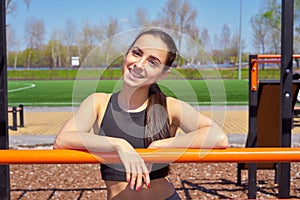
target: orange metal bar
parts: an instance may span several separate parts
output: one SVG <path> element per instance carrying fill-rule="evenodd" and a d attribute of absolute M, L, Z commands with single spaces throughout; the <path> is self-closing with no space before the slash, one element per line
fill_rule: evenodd
<path fill-rule="evenodd" d="M 171 149 L 136 149 L 137 151 L 146 162 L 165 163 L 178 162 L 178 163 L 201 162 L 276 162 L 300 162 L 300 148 L 238 148 L 216 149 L 209 150 L 207 149 L 186 149 L 175 148 Z M 119 163 L 120 160 L 116 152 L 100 153 L 92 153 L 76 150 L 0 150 L 0 164 L 54 164 L 59 163 L 63 164 L 104 163 Z"/>
<path fill-rule="evenodd" d="M 279 54 L 261 54 L 257 55 L 258 60 L 259 59 L 263 59 L 276 58 L 281 58 L 281 55 Z M 293 54 L 293 58 L 300 58 L 300 55 L 299 54 L 295 54 L 294 56 Z"/>
<path fill-rule="evenodd" d="M 254 59 L 250 62 L 252 63 L 251 78 L 252 76 L 251 81 L 251 89 L 252 91 L 256 91 L 258 87 L 258 62 L 257 64 L 256 59 Z"/>
<path fill-rule="evenodd" d="M 259 79 L 258 78 L 258 64 L 261 63 L 280 63 L 281 59 L 281 55 L 277 54 L 259 54 L 258 56 L 257 54 L 257 59 L 253 59 L 251 60 L 252 68 L 251 75 L 252 79 L 251 84 L 251 90 L 253 91 L 257 91 Z M 300 58 L 300 56 L 299 54 L 295 54 L 294 56 L 293 54 L 293 58 Z"/>
<path fill-rule="evenodd" d="M 281 58 L 281 55 L 277 54 L 260 54 L 256 56 L 258 57 L 256 58 L 260 59 L 264 59 L 277 58 Z"/>
<path fill-rule="evenodd" d="M 255 62 L 258 63 L 280 63 L 281 60 L 279 59 L 256 59 Z"/>

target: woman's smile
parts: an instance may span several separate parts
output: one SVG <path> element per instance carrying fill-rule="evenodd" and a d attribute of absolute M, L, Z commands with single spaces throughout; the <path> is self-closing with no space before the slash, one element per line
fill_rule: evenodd
<path fill-rule="evenodd" d="M 133 79 L 140 79 L 144 78 L 144 76 L 135 70 L 131 68 L 129 70 L 130 74 Z"/>

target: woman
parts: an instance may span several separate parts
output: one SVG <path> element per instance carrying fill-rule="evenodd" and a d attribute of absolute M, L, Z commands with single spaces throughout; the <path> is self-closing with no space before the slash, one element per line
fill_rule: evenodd
<path fill-rule="evenodd" d="M 146 163 L 133 148 L 223 148 L 228 146 L 227 138 L 218 127 L 209 119 L 205 117 L 188 104 L 177 99 L 165 96 L 156 83 L 166 75 L 176 56 L 177 49 L 173 39 L 166 33 L 160 30 L 153 29 L 140 33 L 133 42 L 125 56 L 122 70 L 124 79 L 121 91 L 112 94 L 94 93 L 84 100 L 75 114 L 63 127 L 57 136 L 54 145 L 55 149 L 87 149 L 91 151 L 101 152 L 116 151 L 121 159 L 122 164 L 107 165 L 101 164 L 101 175 L 107 187 L 107 199 L 180 199 L 173 185 L 167 177 L 169 170 L 168 164 L 152 164 Z M 95 123 L 99 129 L 98 134 L 89 133 Z M 182 129 L 186 134 L 174 137 L 178 128 Z"/>

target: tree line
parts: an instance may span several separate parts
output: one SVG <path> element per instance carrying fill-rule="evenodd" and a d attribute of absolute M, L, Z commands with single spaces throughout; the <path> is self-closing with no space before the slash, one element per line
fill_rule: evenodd
<path fill-rule="evenodd" d="M 24 32 L 26 44 L 26 49 L 20 51 L 20 40 L 15 36 L 15 32 L 12 24 L 7 24 L 7 60 L 8 66 L 29 68 L 30 67 L 71 68 L 71 56 L 79 56 L 82 62 L 100 42 L 103 47 L 97 58 L 96 66 L 120 66 L 123 56 L 120 51 L 114 45 L 113 36 L 119 33 L 122 29 L 121 25 L 117 19 L 112 17 L 105 21 L 101 21 L 97 24 L 90 24 L 88 21 L 79 28 L 72 19 L 67 19 L 63 29 L 51 32 L 49 41 L 45 40 L 46 31 L 44 20 L 33 17 L 27 20 L 24 26 Z M 218 64 L 226 62 L 237 63 L 240 44 L 243 51 L 245 48 L 245 41 L 241 39 L 241 45 L 239 42 L 239 35 L 237 31 L 233 31 L 228 24 L 224 24 L 219 35 L 211 36 L 205 27 L 200 29 L 196 22 L 199 14 L 197 8 L 193 6 L 189 0 L 167 0 L 158 13 L 156 19 L 152 20 L 148 18 L 147 10 L 143 8 L 138 8 L 134 14 L 134 22 L 131 28 L 148 27 L 163 27 L 189 36 L 205 50 L 211 56 L 213 61 Z M 258 53 L 272 53 L 276 54 L 280 53 L 281 13 L 281 4 L 279 0 L 263 0 L 261 6 L 257 13 L 250 20 L 253 35 L 252 44 Z M 300 0 L 295 0 L 295 29 L 294 50 L 298 53 L 300 46 Z M 31 0 L 23 0 L 23 2 L 15 0 L 6 0 L 6 16 L 16 12 L 17 4 L 25 3 L 30 10 Z M 203 60 L 203 54 L 197 50 L 192 56 L 186 60 L 183 57 L 180 64 L 187 62 L 195 63 Z M 182 45 L 182 36 L 178 36 L 178 48 L 180 49 Z M 247 54 L 243 52 L 243 61 L 247 60 Z"/>

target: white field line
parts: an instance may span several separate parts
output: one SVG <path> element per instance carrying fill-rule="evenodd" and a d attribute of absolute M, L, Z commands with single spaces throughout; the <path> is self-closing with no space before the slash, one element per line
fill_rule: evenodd
<path fill-rule="evenodd" d="M 37 85 L 33 84 L 30 84 L 28 85 L 27 83 L 27 86 L 22 87 L 9 90 L 8 89 L 8 93 L 20 91 L 28 89 L 33 88 Z"/>

